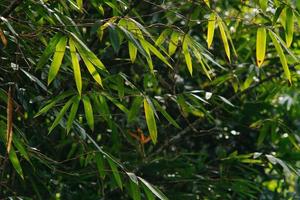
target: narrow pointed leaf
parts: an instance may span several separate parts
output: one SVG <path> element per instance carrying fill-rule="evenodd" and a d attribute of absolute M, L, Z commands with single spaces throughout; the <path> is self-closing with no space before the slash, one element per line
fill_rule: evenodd
<path fill-rule="evenodd" d="M 134 63 L 136 59 L 137 53 L 137 49 L 133 43 L 129 41 L 128 43 L 128 47 L 130 59 L 132 63 Z"/>
<path fill-rule="evenodd" d="M 266 11 L 266 10 L 268 6 L 268 0 L 259 0 L 260 8 L 261 6 L 262 10 Z"/>
<path fill-rule="evenodd" d="M 69 100 L 63 107 L 59 113 L 56 117 L 56 118 L 53 123 L 51 127 L 50 128 L 48 133 L 50 134 L 52 131 L 59 123 L 62 119 L 64 115 L 68 109 L 71 105 L 73 101 L 73 98 Z"/>
<path fill-rule="evenodd" d="M 151 106 L 146 98 L 144 100 L 144 109 L 145 113 L 146 121 L 150 135 L 151 139 L 155 145 L 156 141 L 157 143 L 157 129 L 156 125 L 154 112 Z"/>
<path fill-rule="evenodd" d="M 143 100 L 143 98 L 139 96 L 135 98 L 129 111 L 128 116 L 128 121 L 129 123 L 133 121 L 134 119 L 138 117 L 139 110 L 142 104 Z"/>
<path fill-rule="evenodd" d="M 109 159 L 108 158 L 108 162 L 110 166 L 115 180 L 117 184 L 120 188 L 121 189 L 123 189 L 123 186 L 122 181 L 120 176 L 119 171 L 114 161 L 113 161 Z"/>
<path fill-rule="evenodd" d="M 169 56 L 171 56 L 175 53 L 179 43 L 179 33 L 175 31 L 173 31 L 171 35 L 170 41 L 169 43 L 168 50 Z"/>
<path fill-rule="evenodd" d="M 171 30 L 169 29 L 165 29 L 160 35 L 155 42 L 156 47 L 157 46 L 159 46 L 164 43 L 162 42 L 165 42 L 166 38 L 171 32 Z"/>
<path fill-rule="evenodd" d="M 88 96 L 84 96 L 82 99 L 84 105 L 85 115 L 87 122 L 89 126 L 92 131 L 94 130 L 94 119 L 92 106 L 90 100 Z"/>
<path fill-rule="evenodd" d="M 272 41 L 278 54 L 284 71 L 285 75 L 291 84 L 291 75 L 287 62 L 285 55 L 282 49 L 280 44 L 276 38 L 274 33 L 271 31 L 269 31 L 269 34 Z"/>
<path fill-rule="evenodd" d="M 263 64 L 265 56 L 266 50 L 266 29 L 263 27 L 259 27 L 257 31 L 256 44 L 256 58 L 258 67 L 259 67 Z"/>
<path fill-rule="evenodd" d="M 220 18 L 216 21 L 218 21 L 218 25 L 220 32 L 222 41 L 224 46 L 225 52 L 229 60 L 229 63 L 231 59 L 230 58 L 230 50 L 229 46 L 228 41 L 224 27 L 225 26 L 221 19 Z"/>
<path fill-rule="evenodd" d="M 75 120 L 75 118 L 78 108 L 80 100 L 80 98 L 78 95 L 77 97 L 73 99 L 72 105 L 69 116 L 68 115 L 67 128 L 67 132 L 68 134 L 70 130 L 74 120 Z"/>
<path fill-rule="evenodd" d="M 13 166 L 16 171 L 20 176 L 23 180 L 24 178 L 23 171 L 18 158 L 14 149 L 15 148 L 11 148 L 11 149 L 9 153 L 9 158 Z"/>
<path fill-rule="evenodd" d="M 53 58 L 48 75 L 48 86 L 51 83 L 57 74 L 61 65 L 64 55 L 66 47 L 67 41 L 67 39 L 64 35 L 63 38 L 62 36 L 56 46 L 55 51 Z"/>
<path fill-rule="evenodd" d="M 192 61 L 190 53 L 188 48 L 188 44 L 189 40 L 188 41 L 188 36 L 185 36 L 185 38 L 183 42 L 182 48 L 186 63 L 188 69 L 190 74 L 192 75 L 193 71 L 192 65 Z"/>
<path fill-rule="evenodd" d="M 79 95 L 81 95 L 82 85 L 82 81 L 80 67 L 78 58 L 76 52 L 75 44 L 72 38 L 69 39 L 69 44 L 71 56 L 73 71 L 76 85 Z"/>
<path fill-rule="evenodd" d="M 105 178 L 105 167 L 104 162 L 103 155 L 99 154 L 101 153 L 96 153 L 95 157 L 97 168 L 99 174 L 102 179 Z"/>
<path fill-rule="evenodd" d="M 176 121 L 168 114 L 170 113 L 167 113 L 167 112 L 155 99 L 151 100 L 153 101 L 155 106 L 159 112 L 161 112 L 162 115 L 175 127 L 179 129 L 180 129 L 180 127 Z"/>
<path fill-rule="evenodd" d="M 161 200 L 168 200 L 168 198 L 158 189 L 156 187 L 152 185 L 148 182 L 147 181 L 140 177 L 137 178 L 152 192 L 156 197 L 157 197 Z"/>
<path fill-rule="evenodd" d="M 49 41 L 48 45 L 41 56 L 37 65 L 37 69 L 38 69 L 44 66 L 48 61 L 51 55 L 54 53 L 55 49 L 56 46 L 60 38 L 62 37 L 60 33 L 58 33 Z"/>
<path fill-rule="evenodd" d="M 207 38 L 207 42 L 208 48 L 210 48 L 213 40 L 215 27 L 215 21 L 216 17 L 215 13 L 211 13 L 209 18 L 208 25 Z"/>
<path fill-rule="evenodd" d="M 293 12 L 292 8 L 288 7 L 286 10 L 286 24 L 285 28 L 286 26 L 285 34 L 286 40 L 286 44 L 288 48 L 291 46 L 293 40 L 294 28 L 294 19 Z"/>

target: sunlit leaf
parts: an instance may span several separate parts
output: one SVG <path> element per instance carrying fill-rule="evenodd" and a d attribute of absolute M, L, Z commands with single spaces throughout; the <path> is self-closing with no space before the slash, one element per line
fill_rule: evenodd
<path fill-rule="evenodd" d="M 292 80 L 291 79 L 291 74 L 289 69 L 285 55 L 277 39 L 274 35 L 275 35 L 275 33 L 271 31 L 269 31 L 270 38 L 271 38 L 277 52 L 279 56 L 285 75 L 291 84 Z"/>
<path fill-rule="evenodd" d="M 88 124 L 91 130 L 93 131 L 94 129 L 94 119 L 93 110 L 90 100 L 88 96 L 83 96 L 82 100 L 84 105 L 85 116 Z"/>
<path fill-rule="evenodd" d="M 256 44 L 256 54 L 257 64 L 259 68 L 262 64 L 263 64 L 265 56 L 266 50 L 266 29 L 263 27 L 259 27 L 257 31 Z"/>
<path fill-rule="evenodd" d="M 144 100 L 144 109 L 145 113 L 146 121 L 150 135 L 151 139 L 155 145 L 156 141 L 157 143 L 157 129 L 156 125 L 154 112 L 152 107 L 148 101 L 149 101 L 146 97 Z"/>
<path fill-rule="evenodd" d="M 230 50 L 227 37 L 226 35 L 225 28 L 224 29 L 225 24 L 223 23 L 222 19 L 218 18 L 217 23 L 218 21 L 218 25 L 221 35 L 221 36 L 223 43 L 226 55 L 227 55 L 229 61 L 231 60 L 230 57 Z"/>
<path fill-rule="evenodd" d="M 208 20 L 208 24 L 207 39 L 208 48 L 210 48 L 211 45 L 213 40 L 215 27 L 215 23 L 216 17 L 215 13 L 211 13 L 209 18 Z"/>
<path fill-rule="evenodd" d="M 62 36 L 59 40 L 56 46 L 55 51 L 53 58 L 52 65 L 51 63 L 50 69 L 48 75 L 48 86 L 51 83 L 57 74 L 61 66 L 65 51 L 67 42 L 67 38 L 64 36 Z"/>
<path fill-rule="evenodd" d="M 80 68 L 79 61 L 76 52 L 75 44 L 72 38 L 69 39 L 69 44 L 71 56 L 72 63 L 74 76 L 76 84 L 76 85 L 79 95 L 81 95 L 82 85 L 81 73 Z"/>
<path fill-rule="evenodd" d="M 294 28 L 294 19 L 293 12 L 292 8 L 288 7 L 286 10 L 286 27 L 285 25 L 286 29 L 285 32 L 286 44 L 288 48 L 291 46 L 293 40 Z"/>

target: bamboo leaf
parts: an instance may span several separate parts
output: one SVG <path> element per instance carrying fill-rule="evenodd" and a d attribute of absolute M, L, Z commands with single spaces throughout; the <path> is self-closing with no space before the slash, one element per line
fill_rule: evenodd
<path fill-rule="evenodd" d="M 105 167 L 104 162 L 103 155 L 99 154 L 101 153 L 96 153 L 95 158 L 96 163 L 97 167 L 97 169 L 101 178 L 104 179 L 105 177 Z"/>
<path fill-rule="evenodd" d="M 135 45 L 131 42 L 129 40 L 128 45 L 129 55 L 132 63 L 134 63 L 136 59 L 137 53 L 137 49 Z"/>
<path fill-rule="evenodd" d="M 261 7 L 263 11 L 267 11 L 266 10 L 268 6 L 268 0 L 259 0 L 260 7 Z"/>
<path fill-rule="evenodd" d="M 263 64 L 265 56 L 266 50 L 266 29 L 263 27 L 259 27 L 257 31 L 256 44 L 256 58 L 258 67 L 259 67 Z"/>
<path fill-rule="evenodd" d="M 20 176 L 23 180 L 24 178 L 23 171 L 18 158 L 14 149 L 15 148 L 11 148 L 10 152 L 9 153 L 9 158 L 12 164 L 16 171 Z"/>
<path fill-rule="evenodd" d="M 156 196 L 157 197 L 161 200 L 168 200 L 168 198 L 158 189 L 154 186 L 147 182 L 147 181 L 140 177 L 137 178 Z"/>
<path fill-rule="evenodd" d="M 63 107 L 59 113 L 56 117 L 56 118 L 52 125 L 49 129 L 49 133 L 48 131 L 49 135 L 52 131 L 59 123 L 62 119 L 64 115 L 68 109 L 71 105 L 73 101 L 73 99 L 74 97 L 70 99 Z"/>
<path fill-rule="evenodd" d="M 71 56 L 72 63 L 74 76 L 77 89 L 80 96 L 81 96 L 82 85 L 82 81 L 80 67 L 78 58 L 76 52 L 75 44 L 72 38 L 69 39 L 69 44 Z"/>
<path fill-rule="evenodd" d="M 166 38 L 171 32 L 171 30 L 169 29 L 165 29 L 160 35 L 155 42 L 156 47 L 157 46 L 160 46 L 166 39 Z"/>
<path fill-rule="evenodd" d="M 218 25 L 220 32 L 222 41 L 224 46 L 225 52 L 229 60 L 229 63 L 231 59 L 230 58 L 230 50 L 227 37 L 226 35 L 225 28 L 224 29 L 225 24 L 222 21 L 222 19 L 218 18 L 217 23 L 218 21 Z"/>
<path fill-rule="evenodd" d="M 169 56 L 171 56 L 175 53 L 179 43 L 179 36 L 180 36 L 178 32 L 174 31 L 173 31 L 171 35 L 170 41 L 169 43 L 168 50 Z"/>
<path fill-rule="evenodd" d="M 109 24 L 109 36 L 111 44 L 116 54 L 119 50 L 120 46 L 120 41 L 119 36 L 117 30 L 113 24 Z"/>
<path fill-rule="evenodd" d="M 53 58 L 48 75 L 48 86 L 51 83 L 57 74 L 61 65 L 63 57 L 64 57 L 65 49 L 66 49 L 67 39 L 64 35 L 63 37 L 61 37 L 56 46 L 55 51 Z"/>
<path fill-rule="evenodd" d="M 193 71 L 192 65 L 192 61 L 190 53 L 188 47 L 189 40 L 187 35 L 186 35 L 183 42 L 182 48 L 186 63 L 186 64 L 191 75 L 192 75 Z"/>
<path fill-rule="evenodd" d="M 38 69 L 45 65 L 48 61 L 51 55 L 54 53 L 55 49 L 56 46 L 59 40 L 62 36 L 60 33 L 58 33 L 49 41 L 48 45 L 39 59 L 39 61 L 37 65 L 37 69 Z"/>
<path fill-rule="evenodd" d="M 288 7 L 286 10 L 286 27 L 285 25 L 286 29 L 285 32 L 286 44 L 288 48 L 291 46 L 293 40 L 294 28 L 294 19 L 293 12 L 292 8 Z"/>
<path fill-rule="evenodd" d="M 216 17 L 215 13 L 211 13 L 209 19 L 208 24 L 207 39 L 208 48 L 210 48 L 213 40 L 215 27 L 215 21 Z"/>
<path fill-rule="evenodd" d="M 70 130 L 73 122 L 75 118 L 79 105 L 80 100 L 80 96 L 77 96 L 77 97 L 73 99 L 72 105 L 69 116 L 68 115 L 67 128 L 67 132 L 68 134 Z"/>
<path fill-rule="evenodd" d="M 141 200 L 141 195 L 139 187 L 135 182 L 131 181 L 130 182 L 130 187 L 132 194 L 132 196 L 133 200 Z"/>
<path fill-rule="evenodd" d="M 119 171 L 114 161 L 113 161 L 109 159 L 108 158 L 108 162 L 110 166 L 115 180 L 117 184 L 120 188 L 121 189 L 123 189 L 122 181 L 120 176 Z"/>
<path fill-rule="evenodd" d="M 154 112 L 150 104 L 148 99 L 146 97 L 144 100 L 144 109 L 145 113 L 146 121 L 150 135 L 151 139 L 155 145 L 156 141 L 157 143 L 157 129 L 155 119 Z"/>
<path fill-rule="evenodd" d="M 272 41 L 278 54 L 284 71 L 285 75 L 291 84 L 292 81 L 291 80 L 291 75 L 287 62 L 285 55 L 282 49 L 280 44 L 276 38 L 276 34 L 271 31 L 269 31 L 269 34 Z"/>
<path fill-rule="evenodd" d="M 139 96 L 135 98 L 130 109 L 128 113 L 128 121 L 129 123 L 133 121 L 133 119 L 137 117 L 138 115 L 139 110 L 141 105 L 143 101 L 143 98 Z"/>
<path fill-rule="evenodd" d="M 167 112 L 155 99 L 151 100 L 155 103 L 154 104 L 159 112 L 161 112 L 162 115 L 175 127 L 179 129 L 181 129 L 181 128 L 178 124 Z"/>
<path fill-rule="evenodd" d="M 87 122 L 91 130 L 94 131 L 94 120 L 93 111 L 90 100 L 88 96 L 83 96 L 82 100 L 84 105 L 85 115 Z"/>

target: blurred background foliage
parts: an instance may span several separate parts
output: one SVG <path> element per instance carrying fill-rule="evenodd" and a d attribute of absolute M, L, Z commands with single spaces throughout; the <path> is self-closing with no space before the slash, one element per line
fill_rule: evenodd
<path fill-rule="evenodd" d="M 300 1 L 292 0 L 188 0 L 184 1 L 166 0 L 65 0 L 0 0 L 0 7 L 0 174 L 0 199 L 161 199 L 201 199 L 205 200 L 222 199 L 300 199 L 300 151 L 299 56 L 299 44 Z"/>

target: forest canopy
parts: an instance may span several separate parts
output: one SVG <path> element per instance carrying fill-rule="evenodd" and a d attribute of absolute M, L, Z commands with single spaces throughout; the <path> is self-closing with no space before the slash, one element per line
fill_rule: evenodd
<path fill-rule="evenodd" d="M 285 199 L 289 200 L 300 199 L 300 92 L 298 85 L 300 70 L 299 60 L 300 48 L 300 0 L 187 0 L 183 1 L 161 0 L 1 0 L 0 8 L 0 199 L 54 199 L 58 200 L 88 199 L 178 200 L 251 199 Z"/>

